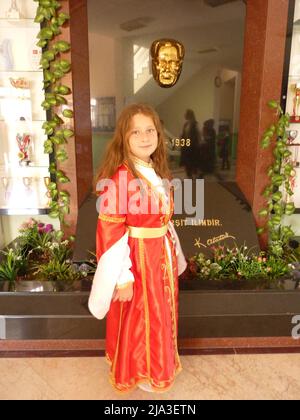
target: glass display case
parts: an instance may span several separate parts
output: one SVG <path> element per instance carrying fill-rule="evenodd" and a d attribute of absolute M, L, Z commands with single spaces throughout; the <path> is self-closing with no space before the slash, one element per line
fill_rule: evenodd
<path fill-rule="evenodd" d="M 283 94 L 285 110 L 291 115 L 291 122 L 289 134 L 289 142 L 291 153 L 292 151 L 291 161 L 294 167 L 295 175 L 291 180 L 291 187 L 294 192 L 293 200 L 297 209 L 298 214 L 300 211 L 300 1 L 296 0 L 293 18 L 290 24 L 290 31 L 291 38 L 288 39 L 289 43 L 288 48 L 290 56 L 287 62 L 284 89 L 286 88 L 287 94 Z"/>
<path fill-rule="evenodd" d="M 44 153 L 44 147 L 45 135 L 42 126 L 46 118 L 46 113 L 41 106 L 44 99 L 43 82 L 43 71 L 39 66 L 42 50 L 36 46 L 37 41 L 36 37 L 40 29 L 40 25 L 34 22 L 37 4 L 32 0 L 0 0 L 0 7 L 0 215 L 24 215 L 47 214 L 49 202 L 47 186 L 50 182 L 49 165 L 49 155 Z"/>

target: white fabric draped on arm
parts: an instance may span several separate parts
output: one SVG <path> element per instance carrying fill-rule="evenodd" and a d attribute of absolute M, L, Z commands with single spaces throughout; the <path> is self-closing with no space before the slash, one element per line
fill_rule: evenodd
<path fill-rule="evenodd" d="M 127 283 L 131 279 L 134 281 L 133 273 L 129 270 L 132 264 L 129 254 L 130 250 L 128 244 L 128 229 L 125 234 L 103 254 L 99 260 L 96 272 L 94 278 L 88 304 L 90 312 L 98 319 L 103 319 L 106 315 L 110 307 L 111 302 L 115 287 L 120 282 L 124 281 L 125 276 L 127 276 Z"/>

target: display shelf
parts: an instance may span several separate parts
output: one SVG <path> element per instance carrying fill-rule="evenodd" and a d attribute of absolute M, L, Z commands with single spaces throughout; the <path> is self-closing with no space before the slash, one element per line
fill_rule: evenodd
<path fill-rule="evenodd" d="M 15 74 L 22 73 L 33 73 L 37 74 L 35 73 L 43 74 L 43 70 L 41 69 L 37 70 L 9 70 L 11 71 L 0 70 L 0 77 L 2 73 L 3 74 L 12 74 L 17 73 Z"/>
<path fill-rule="evenodd" d="M 0 29 L 5 28 L 3 29 L 10 28 L 20 28 L 24 29 L 28 28 L 32 29 L 33 27 L 35 30 L 36 26 L 36 22 L 35 24 L 34 19 L 29 18 L 17 19 L 12 19 L 0 18 Z"/>
<path fill-rule="evenodd" d="M 0 207 L 0 215 L 3 216 L 30 216 L 41 215 L 45 215 L 49 214 L 50 210 L 49 208 L 35 209 L 14 209 L 10 208 L 10 209 Z"/>
<path fill-rule="evenodd" d="M 41 104 L 44 100 L 43 79 L 43 71 L 40 67 L 40 61 L 42 49 L 36 46 L 37 41 L 36 37 L 40 29 L 40 25 L 33 20 L 37 5 L 33 0 L 0 2 L 0 139 L 0 215 L 14 216 L 48 214 L 49 210 L 49 194 L 47 187 L 51 181 L 49 170 L 50 161 L 49 156 L 44 153 L 44 142 L 46 138 L 42 125 L 47 119 L 46 111 L 42 109 Z"/>

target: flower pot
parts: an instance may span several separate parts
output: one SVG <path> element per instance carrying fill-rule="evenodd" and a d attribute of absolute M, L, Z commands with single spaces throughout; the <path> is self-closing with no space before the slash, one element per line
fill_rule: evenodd
<path fill-rule="evenodd" d="M 15 292 L 54 292 L 55 288 L 52 282 L 47 281 L 29 280 L 21 280 L 16 282 Z"/>
<path fill-rule="evenodd" d="M 298 285 L 298 281 L 292 278 L 285 278 L 281 280 L 281 284 L 282 284 L 284 290 L 294 290 L 296 289 Z"/>
<path fill-rule="evenodd" d="M 244 279 L 203 279 L 195 277 L 192 279 L 190 278 L 179 281 L 179 286 L 181 290 L 210 290 L 214 291 L 219 290 L 260 290 L 277 289 L 279 286 L 278 282 L 272 282 L 269 280 L 264 278 Z"/>

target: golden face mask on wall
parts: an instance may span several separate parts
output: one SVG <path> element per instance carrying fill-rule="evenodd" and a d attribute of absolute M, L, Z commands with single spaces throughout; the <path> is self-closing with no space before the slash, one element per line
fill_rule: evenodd
<path fill-rule="evenodd" d="M 184 47 L 179 41 L 173 40 L 162 39 L 157 41 L 153 42 L 151 49 L 152 63 L 152 69 L 153 75 L 155 79 L 161 87 L 167 88 L 171 87 L 175 85 L 179 79 L 182 69 L 183 61 L 185 53 Z"/>

